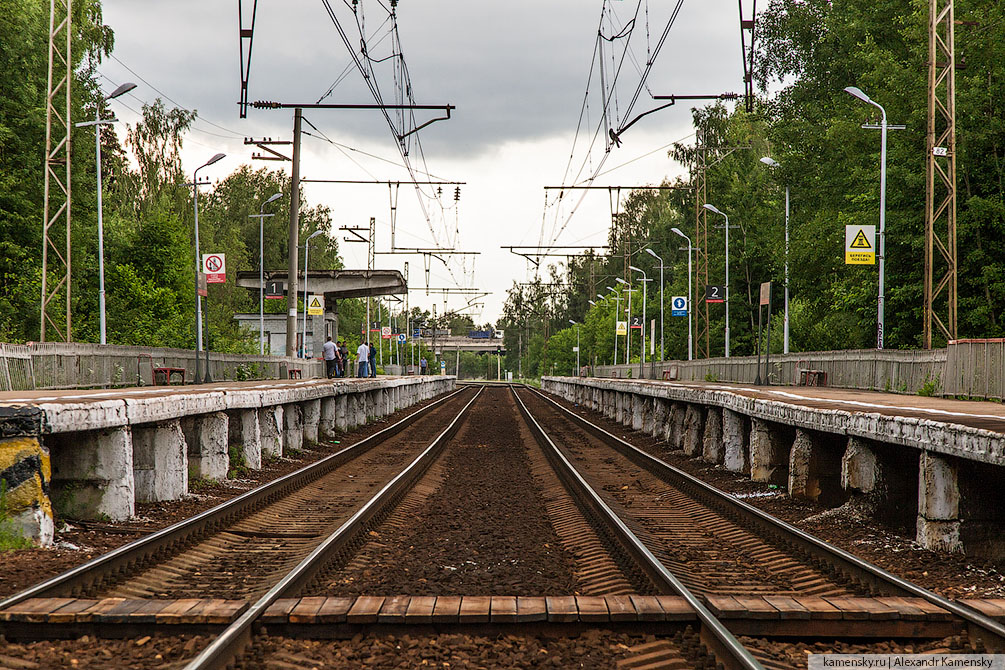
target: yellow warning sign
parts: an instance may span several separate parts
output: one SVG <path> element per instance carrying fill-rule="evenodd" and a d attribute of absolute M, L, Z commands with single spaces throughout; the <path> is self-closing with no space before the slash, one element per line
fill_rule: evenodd
<path fill-rule="evenodd" d="M 324 299 L 323 295 L 311 295 L 309 298 L 307 311 L 309 315 L 323 315 L 324 309 Z"/>
<path fill-rule="evenodd" d="M 628 330 L 628 321 L 616 321 L 616 335 L 621 336 L 627 334 Z"/>
<path fill-rule="evenodd" d="M 875 226 L 867 225 L 847 225 L 845 233 L 845 264 L 875 264 L 876 257 L 875 246 Z"/>

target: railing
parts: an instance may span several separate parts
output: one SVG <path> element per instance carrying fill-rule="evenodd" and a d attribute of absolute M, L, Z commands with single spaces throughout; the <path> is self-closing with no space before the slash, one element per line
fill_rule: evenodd
<path fill-rule="evenodd" d="M 944 395 L 1003 400 L 1005 396 L 1005 339 L 995 339 L 970 339 L 950 341 L 947 348 L 947 360 L 943 377 Z"/>
<path fill-rule="evenodd" d="M 184 369 L 186 382 L 194 382 L 196 366 L 195 352 L 191 350 L 79 343 L 40 343 L 17 345 L 0 343 L 0 391 L 153 385 L 153 368 L 166 367 Z M 323 377 L 324 373 L 323 361 L 285 357 L 216 353 L 210 352 L 209 371 L 213 381 L 271 379 L 287 378 L 289 369 L 299 369 L 303 378 Z M 205 365 L 205 353 L 200 357 Z"/>
<path fill-rule="evenodd" d="M 826 372 L 826 384 L 833 387 L 913 393 L 934 382 L 934 393 L 942 392 L 947 364 L 947 350 L 876 350 L 870 349 L 796 353 L 772 355 L 769 364 L 769 382 L 778 385 L 799 384 L 805 370 Z M 649 363 L 641 371 L 645 378 L 661 379 L 665 370 L 670 371 L 672 378 L 684 381 L 723 381 L 745 383 L 754 383 L 757 377 L 757 357 L 752 356 Z M 595 366 L 593 375 L 603 377 L 640 377 L 640 364 L 631 365 Z M 999 354 L 998 362 L 1000 373 L 1002 358 Z M 764 375 L 764 362 L 762 357 L 761 370 Z"/>

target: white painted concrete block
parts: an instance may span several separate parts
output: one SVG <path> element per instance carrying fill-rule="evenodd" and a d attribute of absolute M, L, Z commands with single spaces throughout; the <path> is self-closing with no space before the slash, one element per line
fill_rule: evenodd
<path fill-rule="evenodd" d="M 229 467 L 229 418 L 225 412 L 216 412 L 211 414 L 199 415 L 181 423 L 188 449 L 189 477 L 220 480 L 226 478 Z"/>
<path fill-rule="evenodd" d="M 722 426 L 722 412 L 719 408 L 709 407 L 706 412 L 705 424 L 702 445 L 702 459 L 707 462 L 711 463 L 718 464 L 723 462 L 724 452 Z"/>
<path fill-rule="evenodd" d="M 165 422 L 134 427 L 132 432 L 133 460 L 136 500 L 140 502 L 153 502 L 180 499 L 188 490 L 188 449 L 179 419 Z"/>
<path fill-rule="evenodd" d="M 283 414 L 284 410 L 282 404 L 263 408 L 259 411 L 259 421 L 261 440 L 261 449 L 263 458 L 277 458 L 282 456 L 284 449 L 284 439 L 285 435 Z"/>
<path fill-rule="evenodd" d="M 307 443 L 312 444 L 318 442 L 319 434 L 319 428 L 321 420 L 321 406 L 322 400 L 317 399 L 306 401 L 300 404 L 300 409 L 302 414 L 303 428 L 303 440 Z"/>
<path fill-rule="evenodd" d="M 744 473 L 748 472 L 750 467 L 748 446 L 749 442 L 749 437 L 746 430 L 745 419 L 743 415 L 728 409 L 723 409 L 722 423 L 724 455 L 723 465 L 730 471 Z"/>
<path fill-rule="evenodd" d="M 262 458 L 262 442 L 259 421 L 259 409 L 242 409 L 233 412 L 228 424 L 229 436 L 229 443 L 240 446 L 245 466 L 253 470 L 261 470 Z"/>

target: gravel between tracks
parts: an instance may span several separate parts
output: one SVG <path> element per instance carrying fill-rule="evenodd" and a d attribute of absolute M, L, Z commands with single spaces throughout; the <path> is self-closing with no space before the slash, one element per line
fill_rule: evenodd
<path fill-rule="evenodd" d="M 508 388 L 487 388 L 472 408 L 463 425 L 425 478 L 440 479 L 438 486 L 414 510 L 414 517 L 396 523 L 397 511 L 371 534 L 373 538 L 343 571 L 336 572 L 323 592 L 329 595 L 512 595 L 516 594 L 567 595 L 576 592 L 573 562 L 550 524 L 545 507 L 529 467 L 527 448 L 537 448 L 523 423 Z M 408 509 L 408 497 L 400 507 Z"/>
<path fill-rule="evenodd" d="M 241 666 L 245 670 L 316 668 L 355 670 L 362 668 L 439 668 L 453 670 L 512 668 L 531 669 L 614 668 L 619 660 L 628 656 L 630 647 L 645 642 L 648 638 L 603 630 L 589 630 L 576 637 L 551 638 L 525 635 L 474 636 L 462 634 L 382 636 L 358 636 L 346 641 L 313 641 L 278 637 L 258 639 Z"/>
<path fill-rule="evenodd" d="M 265 462 L 260 471 L 248 471 L 239 478 L 217 482 L 200 481 L 189 495 L 178 501 L 136 504 L 136 517 L 123 523 L 83 523 L 70 519 L 57 519 L 57 544 L 53 547 L 0 552 L 0 598 L 14 594 L 40 581 L 55 576 L 91 559 L 150 533 L 190 517 L 323 458 L 372 434 L 411 414 L 442 396 L 437 396 L 339 436 L 338 442 L 322 442 L 281 458 Z"/>
<path fill-rule="evenodd" d="M 598 413 L 553 395 L 546 394 L 553 400 L 617 436 L 676 467 L 744 500 L 749 503 L 818 537 L 936 593 L 951 598 L 1005 598 L 1005 561 L 984 561 L 959 554 L 948 554 L 923 549 L 913 539 L 913 529 L 899 529 L 884 525 L 874 519 L 842 514 L 814 519 L 829 508 L 815 503 L 789 498 L 782 489 L 753 481 L 747 477 L 684 455 L 682 451 L 669 451 L 666 444 L 610 420 Z"/>
<path fill-rule="evenodd" d="M 99 670 L 121 670 L 127 668 L 157 668 L 161 670 L 172 670 L 180 668 L 211 641 L 206 637 L 194 635 L 166 636 L 146 636 L 136 639 L 113 639 L 95 638 L 86 635 L 74 640 L 41 641 L 26 643 L 9 642 L 0 637 L 0 667 L 22 670 L 46 669 Z"/>

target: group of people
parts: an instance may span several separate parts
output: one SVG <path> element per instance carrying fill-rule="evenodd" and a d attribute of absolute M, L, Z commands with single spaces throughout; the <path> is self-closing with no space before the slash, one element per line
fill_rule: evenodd
<path fill-rule="evenodd" d="M 345 377 L 349 375 L 351 370 L 350 352 L 345 342 L 341 340 L 336 343 L 332 341 L 332 337 L 328 336 L 322 347 L 322 352 L 326 368 L 326 374 L 327 378 Z M 359 376 L 364 377 L 371 377 L 376 375 L 376 368 L 374 364 L 375 353 L 373 349 L 364 343 L 357 351 L 360 363 Z"/>
<path fill-rule="evenodd" d="M 333 342 L 329 335 L 322 347 L 323 358 L 326 366 L 326 374 L 327 378 L 346 377 L 351 369 L 350 353 L 344 341 Z M 371 377 L 376 377 L 376 348 L 368 342 L 362 342 L 357 349 L 356 353 L 358 363 L 357 376 L 362 378 Z M 420 374 L 426 375 L 427 371 L 427 361 L 423 356 L 420 361 Z"/>

